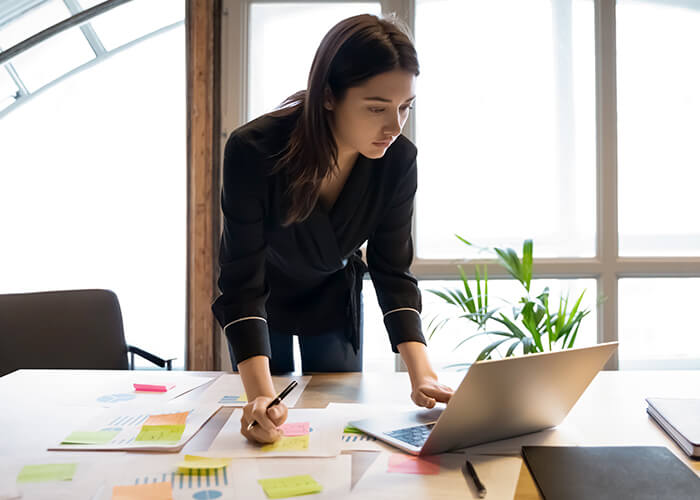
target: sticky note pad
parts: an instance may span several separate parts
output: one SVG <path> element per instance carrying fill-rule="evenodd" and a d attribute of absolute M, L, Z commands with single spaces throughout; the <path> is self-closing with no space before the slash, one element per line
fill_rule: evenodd
<path fill-rule="evenodd" d="M 267 452 L 276 451 L 299 451 L 308 449 L 309 439 L 309 434 L 301 436 L 282 437 L 274 443 L 263 445 L 260 450 Z"/>
<path fill-rule="evenodd" d="M 105 444 L 110 442 L 118 435 L 120 431 L 74 431 L 61 442 L 61 444 L 76 444 L 80 445 L 99 444 Z"/>
<path fill-rule="evenodd" d="M 344 429 L 344 433 L 362 434 L 364 433 L 355 427 L 350 425 L 347 425 Z"/>
<path fill-rule="evenodd" d="M 310 426 L 309 422 L 289 422 L 282 425 L 281 428 L 284 436 L 290 436 L 288 437 L 297 436 L 301 436 L 309 434 L 310 430 Z"/>
<path fill-rule="evenodd" d="M 187 473 L 192 470 L 203 471 L 207 471 L 219 469 L 226 467 L 231 463 L 231 458 L 218 458 L 202 457 L 190 455 L 185 455 L 184 460 L 177 464 L 179 474 L 180 473 Z"/>
<path fill-rule="evenodd" d="M 287 477 L 264 479 L 258 480 L 268 498 L 273 499 L 277 499 L 319 493 L 322 491 L 322 486 L 318 483 L 309 475 L 299 475 Z"/>
<path fill-rule="evenodd" d="M 388 468 L 387 472 L 394 473 L 401 473 L 427 475 L 439 474 L 440 469 L 439 460 L 439 456 L 423 458 L 398 453 L 394 453 L 389 458 Z"/>
<path fill-rule="evenodd" d="M 112 492 L 112 500 L 173 500 L 171 483 L 167 482 L 154 483 L 124 486 L 114 486 Z"/>
<path fill-rule="evenodd" d="M 147 420 L 144 423 L 144 425 L 185 425 L 187 416 L 188 416 L 189 412 L 180 412 L 182 413 L 177 413 L 154 415 L 149 416 Z"/>
<path fill-rule="evenodd" d="M 136 436 L 135 441 L 146 442 L 160 442 L 175 443 L 180 440 L 185 429 L 185 425 L 143 425 L 138 435 Z"/>
<path fill-rule="evenodd" d="M 166 392 L 174 388 L 176 386 L 173 384 L 162 385 L 154 384 L 138 384 L 134 383 L 133 385 L 135 390 L 139 392 Z"/>
<path fill-rule="evenodd" d="M 50 481 L 71 481 L 75 473 L 77 467 L 77 463 L 59 463 L 57 464 L 27 465 L 22 468 L 17 477 L 17 483 L 30 483 Z"/>

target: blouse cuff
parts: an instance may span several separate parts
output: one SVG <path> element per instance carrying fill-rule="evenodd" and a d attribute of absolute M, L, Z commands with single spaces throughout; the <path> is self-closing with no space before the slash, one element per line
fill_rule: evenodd
<path fill-rule="evenodd" d="M 235 320 L 227 324 L 224 329 L 225 334 L 230 344 L 237 364 L 251 357 L 258 355 L 264 355 L 271 359 L 271 349 L 267 322 L 264 317 L 250 316 Z"/>
<path fill-rule="evenodd" d="M 394 353 L 398 353 L 398 344 L 408 341 L 417 341 L 426 344 L 422 331 L 421 317 L 417 310 L 412 308 L 400 308 L 385 313 L 384 318 L 384 323 L 388 333 L 392 349 Z"/>

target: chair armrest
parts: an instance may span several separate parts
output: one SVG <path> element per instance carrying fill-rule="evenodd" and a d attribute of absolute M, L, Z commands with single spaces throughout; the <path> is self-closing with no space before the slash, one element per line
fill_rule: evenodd
<path fill-rule="evenodd" d="M 130 355 L 130 369 L 133 370 L 134 368 L 134 353 L 145 359 L 158 366 L 162 368 L 164 367 L 168 370 L 172 370 L 172 362 L 175 358 L 163 359 L 149 352 L 132 345 L 127 345 L 127 351 Z"/>

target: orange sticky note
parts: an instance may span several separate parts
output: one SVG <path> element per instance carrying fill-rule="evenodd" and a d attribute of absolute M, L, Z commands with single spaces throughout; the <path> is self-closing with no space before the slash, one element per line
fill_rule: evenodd
<path fill-rule="evenodd" d="M 117 486 L 113 487 L 112 500 L 173 500 L 171 483 L 167 482 L 154 483 L 137 485 L 121 486 Z"/>
<path fill-rule="evenodd" d="M 405 454 L 395 453 L 389 457 L 388 469 L 387 472 L 394 473 L 401 473 L 427 475 L 439 474 L 440 469 L 439 460 L 439 456 L 423 458 Z"/>
<path fill-rule="evenodd" d="M 137 384 L 135 383 L 133 384 L 135 391 L 144 392 L 166 392 L 176 386 L 173 384 L 165 385 L 143 384 Z"/>
<path fill-rule="evenodd" d="M 282 425 L 281 427 L 284 436 L 301 436 L 309 434 L 310 430 L 310 426 L 309 422 L 289 422 Z"/>
<path fill-rule="evenodd" d="M 182 412 L 180 413 L 162 414 L 149 416 L 143 425 L 185 425 L 187 416 L 189 412 Z"/>

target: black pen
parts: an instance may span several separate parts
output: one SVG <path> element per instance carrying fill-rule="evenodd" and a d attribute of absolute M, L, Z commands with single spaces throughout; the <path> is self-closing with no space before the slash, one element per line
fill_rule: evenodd
<path fill-rule="evenodd" d="M 475 469 L 470 461 L 467 458 L 465 462 L 465 467 L 469 475 L 473 481 L 477 490 L 479 498 L 485 498 L 487 493 L 486 488 L 479 478 L 477 474 Z"/>
<path fill-rule="evenodd" d="M 278 396 L 267 405 L 266 410 L 280 403 L 297 385 L 297 381 L 293 380 Z M 253 427 L 257 425 L 257 421 L 253 420 L 247 427 L 247 431 L 250 431 Z"/>

